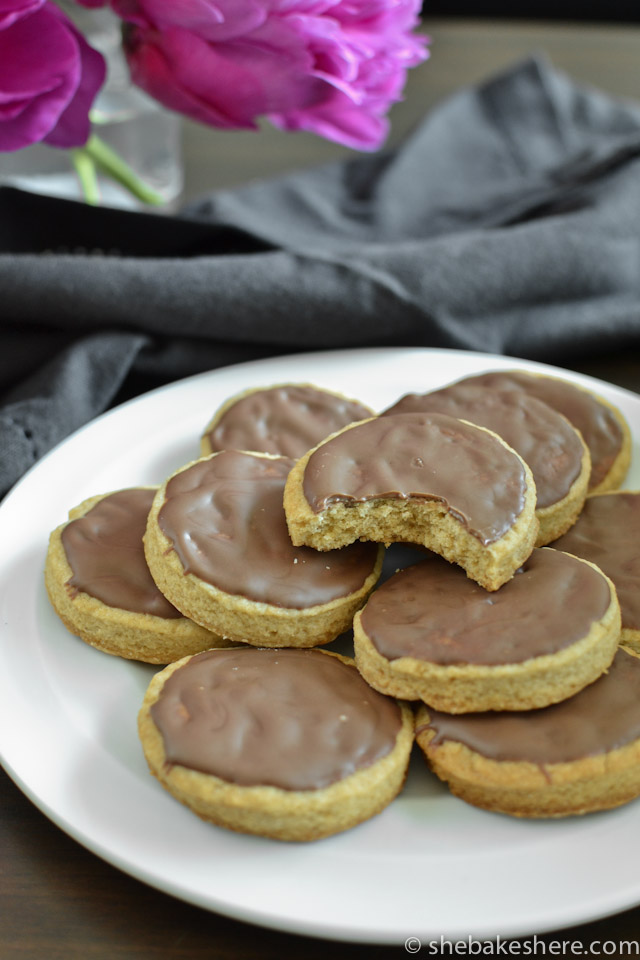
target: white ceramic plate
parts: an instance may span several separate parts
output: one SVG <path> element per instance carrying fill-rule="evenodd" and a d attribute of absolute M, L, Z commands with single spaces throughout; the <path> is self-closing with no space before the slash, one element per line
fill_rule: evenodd
<path fill-rule="evenodd" d="M 48 605 L 42 577 L 48 534 L 85 497 L 139 483 L 160 483 L 178 466 L 198 456 L 199 436 L 213 411 L 228 397 L 249 387 L 282 382 L 311 382 L 347 393 L 380 410 L 408 391 L 424 391 L 482 370 L 514 367 L 558 373 L 555 368 L 489 355 L 426 349 L 377 349 L 293 356 L 240 365 L 181 381 L 136 399 L 104 415 L 70 437 L 35 466 L 0 507 L 0 586 L 3 641 L 0 647 L 0 745 L 6 769 L 24 792 L 61 828 L 99 856 L 141 880 L 192 903 L 239 919 L 294 932 L 344 940 L 401 944 L 409 937 L 431 939 L 531 935 L 594 919 L 640 903 L 640 802 L 615 811 L 554 822 L 527 822 L 477 810 L 452 797 L 416 756 L 402 795 L 378 817 L 337 837 L 311 844 L 291 845 L 230 833 L 204 823 L 172 799 L 148 773 L 136 733 L 136 714 L 154 668 L 105 656 L 69 634 Z M 636 437 L 628 487 L 640 487 L 640 396 L 571 373 L 566 377 L 596 390 L 621 407 Z"/>

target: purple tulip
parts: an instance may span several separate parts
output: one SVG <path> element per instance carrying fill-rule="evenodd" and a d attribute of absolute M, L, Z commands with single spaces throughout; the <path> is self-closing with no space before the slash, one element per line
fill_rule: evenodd
<path fill-rule="evenodd" d="M 264 115 L 283 130 L 306 130 L 357 149 L 372 150 L 380 146 L 388 131 L 387 113 L 392 103 L 400 99 L 408 68 L 427 59 L 426 38 L 413 35 L 421 0 L 202 0 L 183 0 L 175 4 L 160 0 L 111 0 L 111 6 L 125 21 L 125 50 L 134 82 L 166 106 L 214 127 L 255 129 L 257 118 Z"/>
<path fill-rule="evenodd" d="M 90 47 L 72 23 L 53 3 L 42 0 L 0 0 L 0 151 L 16 151 L 39 141 L 62 148 L 79 146 L 85 143 L 90 133 L 89 111 L 95 97 L 105 78 L 105 65 L 102 56 Z"/>
<path fill-rule="evenodd" d="M 43 6 L 45 0 L 0 0 L 0 30 L 4 29 L 8 27 L 17 20 L 33 12 Z"/>

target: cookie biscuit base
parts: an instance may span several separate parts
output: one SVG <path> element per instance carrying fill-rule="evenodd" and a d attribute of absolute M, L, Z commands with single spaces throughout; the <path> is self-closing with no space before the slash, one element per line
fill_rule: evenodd
<path fill-rule="evenodd" d="M 621 447 L 610 468 L 599 484 L 588 491 L 589 495 L 609 492 L 617 490 L 623 483 L 629 469 L 631 459 L 632 445 L 631 431 L 627 422 L 621 411 L 611 402 L 599 394 L 571 381 L 572 386 L 591 396 L 596 402 L 609 410 L 618 424 L 621 432 Z M 562 380 L 563 378 L 528 371 L 532 376 L 555 380 Z"/>
<path fill-rule="evenodd" d="M 361 626 L 361 611 L 354 618 L 354 644 L 356 665 L 365 680 L 378 692 L 411 701 L 420 700 L 438 710 L 451 714 L 495 710 L 519 711 L 543 707 L 570 697 L 601 676 L 611 664 L 619 644 L 620 632 L 620 609 L 613 583 L 606 577 L 611 593 L 611 602 L 602 619 L 594 623 L 586 636 L 556 653 L 536 657 L 517 663 L 495 665 L 473 664 L 444 665 L 409 657 L 390 660 L 380 654 Z M 581 560 L 590 566 L 602 573 L 593 563 Z"/>
<path fill-rule="evenodd" d="M 606 475 L 599 484 L 588 491 L 589 495 L 611 492 L 620 489 L 628 473 L 631 461 L 632 449 L 632 439 L 630 427 L 622 412 L 612 403 L 597 393 L 592 393 L 595 399 L 610 410 L 619 425 L 622 436 L 621 448 Z"/>
<path fill-rule="evenodd" d="M 225 643 L 222 638 L 187 618 L 165 618 L 146 613 L 134 612 L 111 606 L 80 590 L 73 598 L 66 584 L 73 576 L 60 535 L 66 524 L 62 524 L 51 533 L 45 567 L 45 583 L 52 606 L 68 630 L 88 644 L 110 655 L 155 664 L 167 664 L 188 655 L 202 652 Z M 69 512 L 69 521 L 82 517 L 108 494 L 91 497 Z"/>
<path fill-rule="evenodd" d="M 157 700 L 168 677 L 190 658 L 185 658 L 157 674 L 152 680 L 146 693 L 138 720 L 139 734 L 150 771 L 173 796 L 204 820 L 233 831 L 263 836 L 285 841 L 310 841 L 324 838 L 348 829 L 378 814 L 397 796 L 404 784 L 414 737 L 412 712 L 406 704 L 399 704 L 402 714 L 402 725 L 393 750 L 379 761 L 325 788 L 305 791 L 292 791 L 270 786 L 242 786 L 177 764 L 172 766 L 167 764 L 162 736 L 153 721 L 150 711 L 152 705 Z M 348 664 L 353 662 L 337 654 L 321 651 L 324 655 L 333 656 Z"/>
<path fill-rule="evenodd" d="M 638 656 L 640 656 L 640 630 L 636 630 L 628 627 L 623 627 L 621 631 L 620 646 L 624 647 L 629 652 Z"/>
<path fill-rule="evenodd" d="M 591 457 L 588 449 L 580 433 L 576 430 L 581 440 L 583 448 L 583 453 L 580 472 L 574 481 L 565 497 L 553 504 L 536 509 L 536 514 L 540 525 L 536 545 L 540 547 L 548 545 L 568 531 L 578 519 L 588 493 L 588 488 L 591 471 Z"/>
<path fill-rule="evenodd" d="M 228 593 L 190 573 L 186 574 L 170 540 L 165 536 L 158 523 L 158 515 L 164 502 L 166 482 L 157 493 L 150 512 L 144 540 L 145 553 L 150 571 L 160 590 L 178 610 L 203 627 L 228 639 L 265 647 L 312 647 L 330 642 L 351 627 L 354 614 L 364 603 L 380 577 L 385 549 L 380 548 L 373 569 L 357 591 L 326 603 L 299 609 L 282 607 Z M 257 453 L 253 456 L 269 457 L 271 455 Z"/>
<path fill-rule="evenodd" d="M 540 765 L 524 761 L 496 761 L 479 754 L 460 742 L 446 741 L 433 746 L 434 731 L 424 727 L 429 721 L 428 707 L 422 705 L 416 714 L 416 738 L 429 766 L 438 777 L 446 783 L 453 794 L 474 806 L 487 810 L 522 818 L 557 818 L 611 809 L 631 801 L 640 795 L 640 739 L 605 753 L 569 762 Z"/>
<path fill-rule="evenodd" d="M 320 444 L 298 461 L 289 474 L 285 487 L 284 504 L 291 539 L 295 546 L 307 545 L 321 551 L 339 548 L 361 539 L 383 543 L 387 546 L 394 542 L 408 542 L 422 545 L 463 568 L 469 577 L 489 591 L 496 590 L 510 579 L 535 548 L 540 524 L 535 514 L 535 484 L 530 469 L 514 450 L 512 454 L 520 460 L 526 475 L 525 507 L 512 526 L 503 537 L 485 546 L 462 525 L 441 501 L 422 499 L 375 498 L 355 503 L 332 502 L 319 513 L 315 513 L 304 496 L 303 483 L 307 463 Z M 460 421 L 492 436 L 501 444 L 511 450 L 495 433 L 465 421 Z M 341 433 L 367 421 L 361 421 L 345 428 Z"/>

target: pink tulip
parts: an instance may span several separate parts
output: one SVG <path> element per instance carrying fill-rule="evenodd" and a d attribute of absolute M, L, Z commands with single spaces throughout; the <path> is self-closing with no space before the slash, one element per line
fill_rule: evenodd
<path fill-rule="evenodd" d="M 214 127 L 255 129 L 257 119 L 264 115 L 283 130 L 307 130 L 357 149 L 377 149 L 389 130 L 386 115 L 392 103 L 400 99 L 408 69 L 427 58 L 426 39 L 413 34 L 420 5 L 419 0 L 204 0 L 182 0 L 179 4 L 160 0 L 111 0 L 111 6 L 125 21 L 125 50 L 134 82 L 166 106 Z"/>
<path fill-rule="evenodd" d="M 42 0 L 0 0 L 0 151 L 15 151 L 39 141 L 62 148 L 80 146 L 86 142 L 90 131 L 88 113 L 105 76 L 105 65 L 102 56 L 90 47 L 68 18 L 53 3 Z"/>

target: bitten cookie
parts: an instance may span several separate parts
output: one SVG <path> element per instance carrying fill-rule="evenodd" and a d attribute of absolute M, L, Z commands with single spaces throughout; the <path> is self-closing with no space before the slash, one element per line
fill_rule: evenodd
<path fill-rule="evenodd" d="M 514 389 L 541 400 L 565 416 L 580 433 L 590 452 L 591 462 L 590 493 L 605 492 L 619 488 L 623 482 L 629 468 L 631 453 L 631 435 L 629 427 L 621 411 L 606 399 L 569 381 L 546 375 L 511 370 L 490 372 L 466 378 L 459 383 L 483 385 L 496 390 Z"/>
<path fill-rule="evenodd" d="M 354 613 L 361 606 L 380 576 L 383 551 L 367 543 L 322 555 L 308 548 L 295 548 L 289 537 L 282 503 L 285 481 L 294 461 L 286 458 L 227 450 L 191 463 L 172 476 L 158 491 L 151 510 L 144 540 L 148 566 L 161 590 L 187 617 L 228 638 L 260 646 L 311 646 L 329 642 L 351 626 Z"/>
<path fill-rule="evenodd" d="M 236 648 L 232 650 L 216 650 L 180 661 L 157 674 L 152 680 L 139 715 L 139 733 L 148 765 L 163 787 L 202 818 L 232 830 L 290 841 L 311 841 L 346 830 L 382 811 L 400 791 L 404 782 L 413 741 L 413 717 L 408 707 L 371 690 L 348 659 L 319 650 Z"/>
<path fill-rule="evenodd" d="M 543 546 L 565 533 L 578 517 L 586 496 L 591 469 L 590 456 L 584 441 L 566 418 L 543 402 L 516 390 L 502 391 L 463 382 L 426 394 L 409 394 L 385 411 L 382 416 L 411 412 L 441 413 L 468 421 L 484 427 L 497 434 L 518 453 L 531 469 L 536 487 L 536 512 L 540 525 L 536 546 Z"/>
<path fill-rule="evenodd" d="M 88 499 L 69 512 L 70 520 L 51 533 L 45 568 L 45 582 L 52 605 L 68 629 L 87 643 L 109 654 L 156 664 L 166 664 L 187 655 L 205 650 L 220 644 L 220 638 L 182 615 L 159 591 L 151 576 L 145 560 L 142 540 L 156 488 L 132 488 Z"/>
<path fill-rule="evenodd" d="M 454 713 L 494 710 L 528 710 L 564 700 L 598 678 L 611 665 L 620 637 L 620 611 L 614 587 L 596 566 L 559 551 L 547 548 L 535 550 L 514 578 L 491 595 L 463 575 L 462 571 L 434 556 L 396 573 L 374 592 L 354 621 L 355 662 L 364 678 L 378 691 L 409 700 L 421 700 L 439 710 Z"/>
<path fill-rule="evenodd" d="M 201 437 L 201 454 L 205 455 L 227 449 L 262 452 L 297 459 L 323 439 L 350 423 L 371 417 L 374 411 L 360 403 L 333 392 L 308 384 L 283 384 L 270 387 L 249 390 L 227 400 L 214 415 Z"/>
<path fill-rule="evenodd" d="M 481 713 L 456 716 L 438 712 L 426 706 L 420 707 L 416 719 L 417 740 L 434 772 L 447 783 L 453 794 L 476 806 L 520 817 L 560 817 L 613 808 L 628 802 L 640 795 L 640 659 L 623 650 L 619 650 L 608 672 L 573 697 L 548 707 L 526 713 Z"/>
<path fill-rule="evenodd" d="M 576 526 L 552 545 L 557 549 L 566 551 L 589 560 L 598 565 L 611 579 L 615 586 L 620 604 L 622 619 L 621 643 L 640 654 L 640 492 L 619 491 L 603 495 L 589 496 Z"/>
<path fill-rule="evenodd" d="M 321 551 L 339 547 L 359 539 L 387 543 L 402 541 L 421 544 L 462 567 L 468 575 L 489 590 L 496 590 L 513 575 L 534 548 L 539 526 L 535 516 L 536 488 L 529 468 L 519 456 L 496 435 L 480 427 L 440 414 L 407 413 L 391 417 L 379 417 L 347 427 L 315 448 L 299 460 L 287 479 L 284 501 L 290 536 L 295 544 L 305 544 Z"/>

